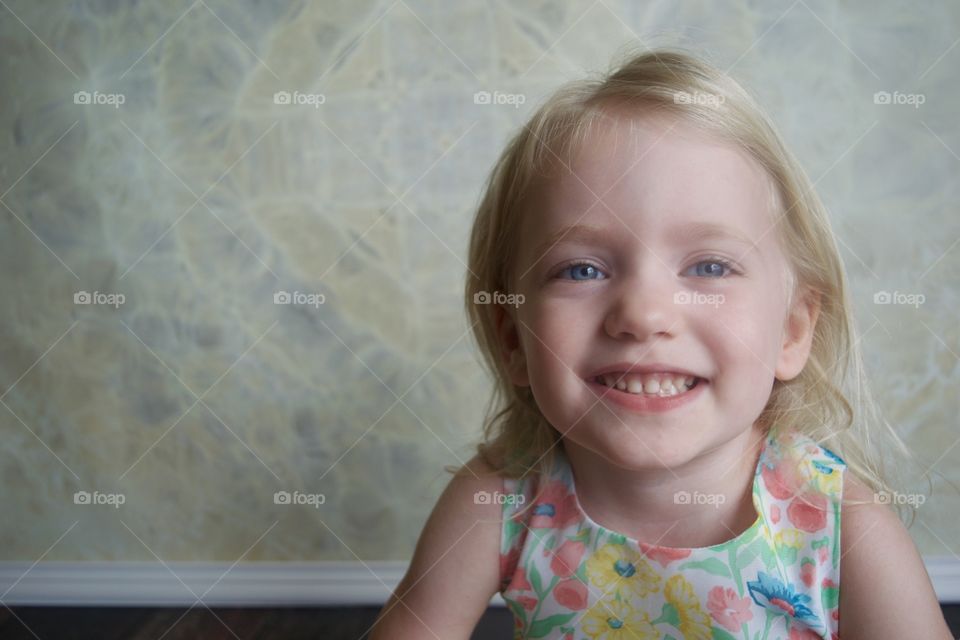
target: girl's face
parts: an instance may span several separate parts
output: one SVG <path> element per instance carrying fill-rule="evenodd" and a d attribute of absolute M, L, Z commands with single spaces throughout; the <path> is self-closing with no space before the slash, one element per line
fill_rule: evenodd
<path fill-rule="evenodd" d="M 800 296 L 789 310 L 788 265 L 779 244 L 770 187 L 765 172 L 736 147 L 711 139 L 682 121 L 646 118 L 640 121 L 615 120 L 586 143 L 565 175 L 544 185 L 524 221 L 514 279 L 524 300 L 517 306 L 497 306 L 497 322 L 514 385 L 530 386 L 544 417 L 572 444 L 587 448 L 624 468 L 677 467 L 749 430 L 768 401 L 775 378 L 790 379 L 798 374 L 806 361 L 817 311 L 816 298 Z M 595 383 L 598 372 L 612 370 L 617 378 L 633 366 L 648 371 L 637 379 L 650 390 L 650 379 L 675 381 L 685 373 L 698 377 L 697 385 L 669 400 L 619 391 Z"/>

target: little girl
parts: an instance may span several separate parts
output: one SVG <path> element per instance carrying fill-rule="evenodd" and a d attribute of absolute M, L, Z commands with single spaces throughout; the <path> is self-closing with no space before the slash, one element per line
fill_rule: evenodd
<path fill-rule="evenodd" d="M 877 451 L 899 440 L 868 404 L 842 265 L 823 205 L 759 108 L 735 80 L 683 51 L 659 50 L 633 56 L 601 80 L 572 82 L 549 99 L 508 145 L 493 171 L 471 232 L 466 302 L 478 343 L 497 384 L 485 442 L 448 485 L 425 526 L 410 567 L 374 626 L 373 639 L 467 639 L 495 592 L 501 594 L 515 617 L 515 638 L 600 639 L 949 639 L 950 635 L 920 556 L 897 516 L 887 505 Z"/>

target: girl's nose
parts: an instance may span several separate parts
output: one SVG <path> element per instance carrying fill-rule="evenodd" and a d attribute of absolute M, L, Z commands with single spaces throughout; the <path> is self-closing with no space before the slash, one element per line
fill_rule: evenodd
<path fill-rule="evenodd" d="M 658 263 L 644 266 L 635 274 L 621 280 L 618 287 L 613 291 L 609 309 L 604 321 L 604 327 L 609 336 L 617 339 L 632 338 L 639 342 L 650 340 L 673 332 L 677 323 L 680 306 L 677 302 L 675 295 L 679 290 L 676 280 L 666 266 Z"/>

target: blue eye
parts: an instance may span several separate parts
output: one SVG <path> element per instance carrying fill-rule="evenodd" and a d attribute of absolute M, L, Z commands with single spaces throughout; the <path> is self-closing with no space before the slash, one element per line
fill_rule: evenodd
<path fill-rule="evenodd" d="M 561 276 L 566 273 L 570 273 L 574 274 L 573 280 L 578 281 L 594 279 L 592 276 L 603 273 L 591 263 L 581 262 L 570 263 L 562 268 L 557 275 Z M 582 279 L 575 276 L 584 276 Z"/>
<path fill-rule="evenodd" d="M 734 271 L 733 267 L 727 260 L 718 258 L 709 258 L 696 263 L 693 267 L 696 277 L 715 278 L 720 278 L 730 274 Z M 706 267 L 702 269 L 699 267 Z"/>
<path fill-rule="evenodd" d="M 692 269 L 695 277 L 718 279 L 737 272 L 728 260 L 716 257 L 702 260 L 693 265 L 686 273 Z M 582 261 L 576 261 L 563 266 L 557 273 L 556 277 L 578 281 L 606 279 L 606 277 L 600 269 L 591 263 Z M 570 273 L 570 277 L 563 276 Z"/>

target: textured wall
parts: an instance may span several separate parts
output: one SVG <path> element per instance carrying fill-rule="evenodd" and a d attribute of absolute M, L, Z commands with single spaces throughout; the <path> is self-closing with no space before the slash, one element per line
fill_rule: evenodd
<path fill-rule="evenodd" d="M 488 391 L 459 306 L 467 233 L 482 181 L 509 132 L 562 80 L 604 68 L 619 46 L 631 43 L 687 44 L 733 70 L 766 105 L 829 205 L 852 282 L 867 360 L 886 414 L 928 466 L 960 483 L 957 293 L 958 237 L 960 7 L 954 3 L 727 2 L 370 2 L 39 2 L 4 0 L 0 9 L 2 168 L 0 172 L 0 470 L 3 480 L 1 559 L 238 559 L 405 559 L 446 477 L 441 466 L 469 457 Z M 955 554 L 960 495 L 935 475 L 936 493 L 921 509 L 912 533 L 925 554 Z M 880 290 L 924 294 L 922 306 L 873 304 Z M 276 490 L 324 495 L 322 506 L 274 504 Z M 475 91 L 523 95 L 522 105 L 474 103 Z M 75 504 L 76 491 L 87 491 L 108 504 Z M 275 305 L 278 290 L 314 295 Z M 91 305 L 74 301 L 80 291 L 102 294 Z M 876 91 L 893 93 L 892 104 L 876 104 Z"/>

